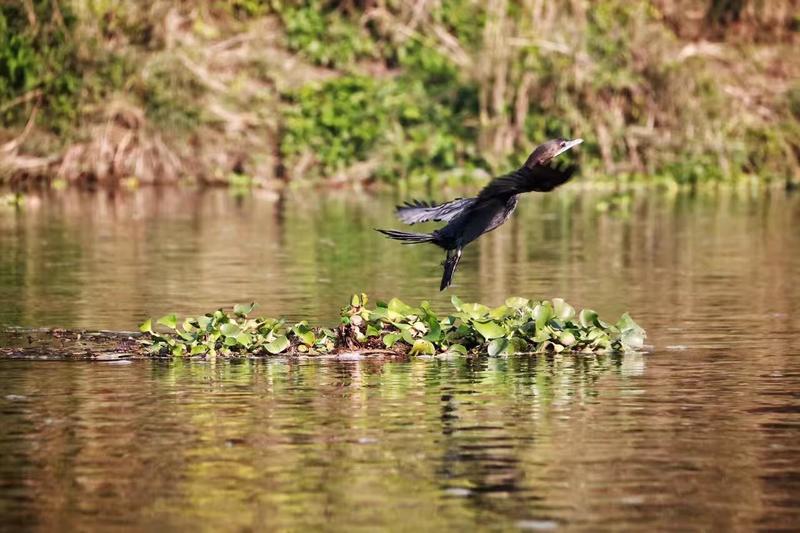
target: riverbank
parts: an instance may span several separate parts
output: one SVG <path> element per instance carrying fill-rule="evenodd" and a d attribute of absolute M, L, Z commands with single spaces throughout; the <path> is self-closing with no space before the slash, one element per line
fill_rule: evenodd
<path fill-rule="evenodd" d="M 370 3 L 366 8 L 305 2 L 295 4 L 197 0 L 179 5 L 155 1 L 147 11 L 128 1 L 104 7 L 82 0 L 61 2 L 33 1 L 0 7 L 4 38 L 0 39 L 0 66 L 11 74 L 0 88 L 4 128 L 0 129 L 0 181 L 22 188 L 40 182 L 90 186 L 185 183 L 279 188 L 287 182 L 308 181 L 336 186 L 383 183 L 407 186 L 458 184 L 504 171 L 520 162 L 535 143 L 556 136 L 581 136 L 587 140 L 575 156 L 591 175 L 646 182 L 654 178 L 683 183 L 736 180 L 749 175 L 764 181 L 797 179 L 800 156 L 800 59 L 792 52 L 797 43 L 797 23 L 788 10 L 741 7 L 734 13 L 715 13 L 713 1 L 707 10 L 680 10 L 676 2 L 625 2 L 606 0 L 589 9 L 573 1 L 559 7 L 444 2 L 424 10 Z"/>

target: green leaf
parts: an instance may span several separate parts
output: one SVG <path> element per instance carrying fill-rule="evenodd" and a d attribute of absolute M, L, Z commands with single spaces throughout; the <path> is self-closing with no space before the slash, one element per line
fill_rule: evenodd
<path fill-rule="evenodd" d="M 635 322 L 626 311 L 620 318 L 616 325 L 616 327 L 621 331 L 634 330 L 644 334 L 644 329 Z"/>
<path fill-rule="evenodd" d="M 530 301 L 528 299 L 519 297 L 511 297 L 506 299 L 505 304 L 508 307 L 515 309 L 520 309 L 528 306 Z"/>
<path fill-rule="evenodd" d="M 233 336 L 229 336 L 225 338 L 223 342 L 224 345 L 230 347 L 235 346 L 239 343 L 238 342 L 237 338 Z"/>
<path fill-rule="evenodd" d="M 202 316 L 197 318 L 198 325 L 201 330 L 207 331 L 213 320 L 211 317 L 206 316 Z"/>
<path fill-rule="evenodd" d="M 170 314 L 162 317 L 158 319 L 157 323 L 171 329 L 176 329 L 178 320 L 176 314 Z"/>
<path fill-rule="evenodd" d="M 296 324 L 291 328 L 297 338 L 304 344 L 308 346 L 313 345 L 316 341 L 316 336 L 312 329 L 309 327 L 305 321 Z"/>
<path fill-rule="evenodd" d="M 401 335 L 397 333 L 390 333 L 383 336 L 383 341 L 384 345 L 388 348 L 392 348 L 392 347 L 401 337 Z"/>
<path fill-rule="evenodd" d="M 463 303 L 462 306 L 462 310 L 466 313 L 473 319 L 478 319 L 483 318 L 489 315 L 490 309 L 486 306 L 482 304 L 472 303 Z"/>
<path fill-rule="evenodd" d="M 234 312 L 236 315 L 245 316 L 249 314 L 254 310 L 256 306 L 255 302 L 251 302 L 250 304 L 236 304 L 234 307 Z"/>
<path fill-rule="evenodd" d="M 472 322 L 475 329 L 479 333 L 487 340 L 505 336 L 506 332 L 504 328 L 495 322 Z"/>
<path fill-rule="evenodd" d="M 204 345 L 198 345 L 192 347 L 190 353 L 191 355 L 195 355 L 204 354 L 208 351 L 208 347 Z"/>
<path fill-rule="evenodd" d="M 498 321 L 513 316 L 514 310 L 506 305 L 502 305 L 490 311 L 489 316 L 493 319 Z"/>
<path fill-rule="evenodd" d="M 241 329 L 237 323 L 229 322 L 224 324 L 220 327 L 220 331 L 224 336 L 229 337 L 235 337 L 241 333 Z"/>
<path fill-rule="evenodd" d="M 451 298 L 451 302 L 454 307 L 457 311 L 462 311 L 463 306 L 463 302 L 456 296 L 454 294 Z"/>
<path fill-rule="evenodd" d="M 266 345 L 265 349 L 272 354 L 277 354 L 282 352 L 289 348 L 290 344 L 289 340 L 285 335 L 281 335 L 271 342 Z"/>
<path fill-rule="evenodd" d="M 537 329 L 543 328 L 549 321 L 553 316 L 553 311 L 552 307 L 549 302 L 543 302 L 535 306 L 532 315 L 536 322 Z"/>
<path fill-rule="evenodd" d="M 489 355 L 494 356 L 505 353 L 509 345 L 509 340 L 502 338 L 498 338 L 491 341 L 488 345 L 487 350 Z"/>
<path fill-rule="evenodd" d="M 590 309 L 583 309 L 579 315 L 579 322 L 583 327 L 587 328 L 595 326 L 599 326 L 598 318 L 598 314 L 594 311 Z"/>
<path fill-rule="evenodd" d="M 174 357 L 181 357 L 185 355 L 187 351 L 185 345 L 181 344 L 176 344 L 178 345 L 173 346 L 171 352 Z"/>
<path fill-rule="evenodd" d="M 236 339 L 239 344 L 245 347 L 249 347 L 252 342 L 252 336 L 249 334 L 245 332 L 241 332 L 240 334 L 236 336 Z"/>
<path fill-rule="evenodd" d="M 431 342 L 424 339 L 417 339 L 414 343 L 410 351 L 410 355 L 419 355 L 423 354 L 428 355 L 434 355 L 436 352 L 435 348 Z"/>
<path fill-rule="evenodd" d="M 560 298 L 554 298 L 552 301 L 555 316 L 563 320 L 569 320 L 575 316 L 575 309 L 570 305 Z"/>
<path fill-rule="evenodd" d="M 369 337 L 375 337 L 380 335 L 380 330 L 373 325 L 372 324 L 368 324 L 366 330 L 366 336 Z"/>
<path fill-rule="evenodd" d="M 448 348 L 448 352 L 458 353 L 464 355 L 468 353 L 466 348 L 461 344 L 457 343 L 453 343 L 455 344 L 451 344 Z"/>
<path fill-rule="evenodd" d="M 567 346 L 571 346 L 575 344 L 576 340 L 575 336 L 569 331 L 564 330 L 559 333 L 558 338 L 562 345 Z"/>
<path fill-rule="evenodd" d="M 435 318 L 431 318 L 429 324 L 430 331 L 422 337 L 432 342 L 439 342 L 442 337 L 442 330 L 440 324 Z"/>
<path fill-rule="evenodd" d="M 307 332 L 296 334 L 298 339 L 305 345 L 310 346 L 316 342 L 316 338 L 315 334 L 311 331 L 307 331 Z"/>
<path fill-rule="evenodd" d="M 397 298 L 394 298 L 389 301 L 388 306 L 388 310 L 396 313 L 403 316 L 413 314 L 415 310 Z"/>
<path fill-rule="evenodd" d="M 152 326 L 152 321 L 151 319 L 147 319 L 146 321 L 142 323 L 139 327 L 139 331 L 143 333 L 153 333 Z"/>

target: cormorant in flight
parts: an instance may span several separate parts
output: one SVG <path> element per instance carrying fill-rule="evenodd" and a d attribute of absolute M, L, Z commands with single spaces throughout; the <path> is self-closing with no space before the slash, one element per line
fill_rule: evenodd
<path fill-rule="evenodd" d="M 568 140 L 559 138 L 546 142 L 535 149 L 522 167 L 508 174 L 495 178 L 475 198 L 460 198 L 441 204 L 412 201 L 397 207 L 396 214 L 403 223 L 412 224 L 430 221 L 446 221 L 445 226 L 428 234 L 414 233 L 381 229 L 377 230 L 390 238 L 401 241 L 405 244 L 432 243 L 447 251 L 440 290 L 447 288 L 451 283 L 464 247 L 485 233 L 493 230 L 506 222 L 516 208 L 519 194 L 530 192 L 547 192 L 569 180 L 577 169 L 575 165 L 551 165 L 553 158 L 581 143 L 582 139 Z"/>

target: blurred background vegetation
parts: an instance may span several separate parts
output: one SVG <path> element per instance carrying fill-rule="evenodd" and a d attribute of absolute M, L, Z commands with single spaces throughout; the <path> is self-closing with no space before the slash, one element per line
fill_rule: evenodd
<path fill-rule="evenodd" d="M 591 179 L 692 183 L 742 180 L 787 181 L 798 179 L 800 163 L 800 0 L 340 0 L 199 0 L 139 2 L 135 0 L 0 0 L 0 181 L 22 186 L 40 182 L 94 184 L 189 182 L 215 184 L 280 186 L 289 183 L 448 185 L 504 171 L 519 164 L 535 144 L 556 136 L 582 137 L 587 141 L 576 154 Z"/>

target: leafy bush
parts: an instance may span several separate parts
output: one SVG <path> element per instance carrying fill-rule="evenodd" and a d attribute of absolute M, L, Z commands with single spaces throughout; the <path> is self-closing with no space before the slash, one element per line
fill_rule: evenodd
<path fill-rule="evenodd" d="M 358 24 L 351 21 L 345 14 L 326 3 L 318 0 L 300 0 L 302 1 L 273 2 L 274 8 L 281 19 L 287 35 L 287 44 L 291 50 L 299 52 L 318 65 L 330 67 L 345 67 L 360 59 L 377 56 L 377 48 L 375 43 Z"/>
<path fill-rule="evenodd" d="M 379 81 L 364 76 L 348 75 L 317 85 L 309 85 L 287 96 L 289 103 L 284 112 L 284 131 L 280 151 L 290 161 L 310 151 L 321 167 L 323 174 L 329 175 L 359 161 L 375 160 L 378 164 L 375 175 L 391 182 L 403 177 L 451 169 L 460 165 L 480 164 L 481 159 L 475 156 L 474 144 L 475 130 L 465 125 L 463 113 L 430 97 L 421 84 L 402 79 Z"/>
<path fill-rule="evenodd" d="M 518 353 L 599 353 L 634 350 L 643 346 L 645 331 L 626 313 L 613 325 L 602 321 L 594 311 L 586 309 L 579 312 L 561 299 L 534 301 L 517 297 L 507 299 L 504 305 L 492 309 L 482 304 L 464 303 L 456 297 L 451 298 L 455 310 L 446 316 L 438 316 L 425 301 L 418 307 L 412 307 L 395 298 L 387 303 L 381 302 L 369 310 L 367 295 L 353 295 L 349 306 L 342 310 L 340 324 L 336 330 L 309 326 L 305 321 L 290 325 L 281 320 L 248 317 L 255 304 L 235 306 L 232 314 L 220 310 L 202 316 L 181 321 L 173 314 L 160 318 L 156 323 L 168 327 L 169 333 L 154 332 L 152 320 L 147 320 L 139 329 L 147 335 L 142 341 L 152 355 L 193 356 L 225 356 L 291 354 L 323 354 L 346 350 L 365 350 L 384 349 L 412 355 L 433 355 L 439 353 L 506 355 Z"/>
<path fill-rule="evenodd" d="M 0 3 L 0 104 L 0 117 L 4 123 L 15 123 L 26 120 L 31 102 L 36 99 L 43 107 L 43 116 L 40 122 L 57 131 L 67 131 L 77 115 L 77 103 L 80 87 L 80 76 L 76 69 L 77 56 L 71 33 L 76 21 L 67 6 L 61 6 L 56 13 L 51 0 L 35 0 L 29 4 L 32 11 L 28 14 L 22 2 Z M 28 105 L 21 105 L 26 97 L 36 92 L 39 96 L 28 101 Z M 34 17 L 36 24 L 31 26 L 30 17 Z"/>

